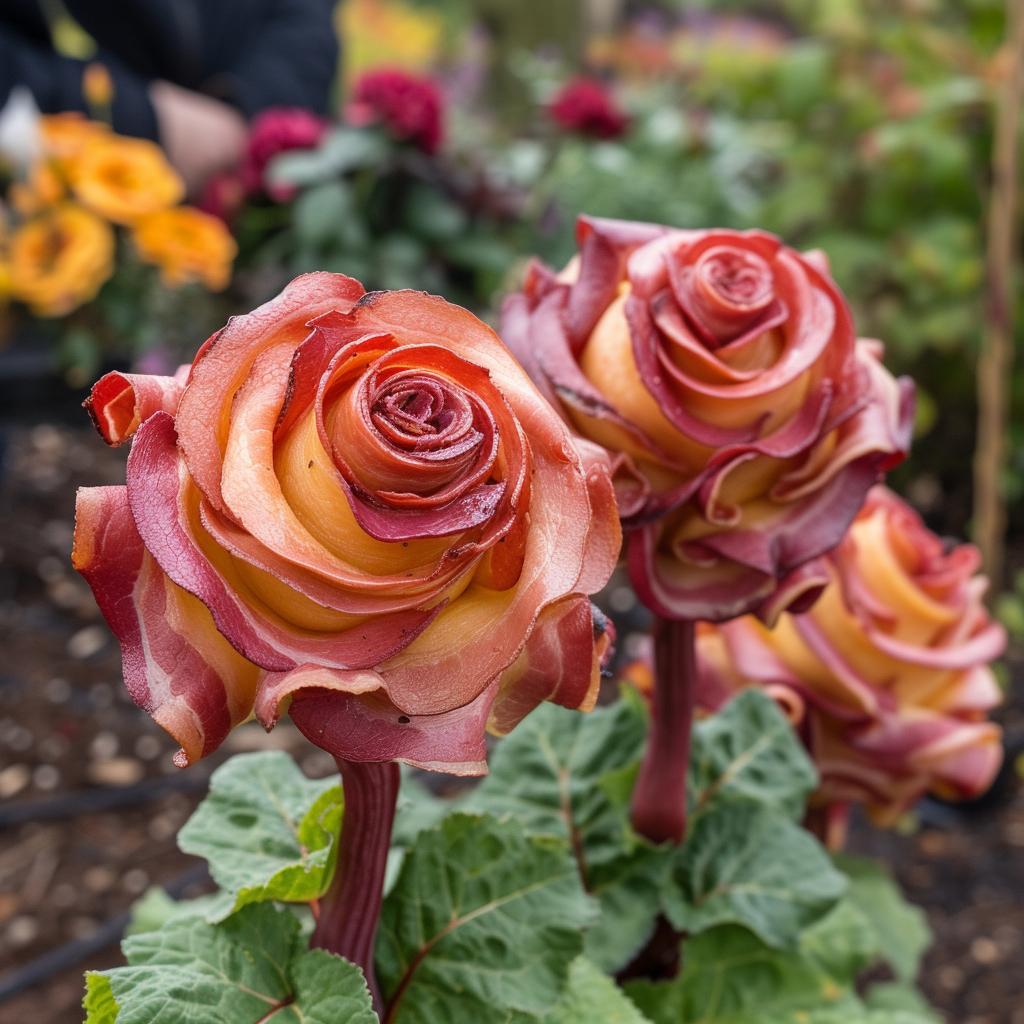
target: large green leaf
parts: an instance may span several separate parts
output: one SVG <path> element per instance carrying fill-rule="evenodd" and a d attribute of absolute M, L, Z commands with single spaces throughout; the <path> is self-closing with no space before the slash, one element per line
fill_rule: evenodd
<path fill-rule="evenodd" d="M 279 750 L 234 756 L 212 774 L 210 792 L 179 833 L 178 844 L 183 851 L 207 858 L 212 877 L 223 889 L 236 895 L 233 906 L 222 909 L 221 917 L 249 903 L 269 899 L 304 902 L 317 898 L 327 889 L 334 867 L 344 799 L 337 777 L 309 781 L 289 756 Z"/>
<path fill-rule="evenodd" d="M 771 699 L 758 690 L 750 689 L 741 693 L 717 714 L 695 724 L 693 729 L 689 786 L 691 804 L 697 814 L 717 798 L 741 796 L 762 804 L 775 807 L 795 820 L 801 818 L 807 796 L 817 786 L 817 773 L 792 727 Z"/>
<path fill-rule="evenodd" d="M 498 747 L 489 764 L 489 774 L 462 805 L 473 813 L 512 814 L 532 833 L 558 836 L 570 841 L 581 860 L 581 870 L 585 877 L 591 866 L 606 862 L 632 850 L 636 843 L 628 824 L 628 789 L 613 795 L 603 783 L 640 762 L 646 733 L 645 717 L 635 703 L 622 700 L 584 715 L 546 702 L 534 711 Z"/>
<path fill-rule="evenodd" d="M 545 1024 L 649 1024 L 633 1003 L 611 979 L 585 957 L 581 955 L 570 966 L 568 983 L 559 1001 L 545 1019 Z"/>
<path fill-rule="evenodd" d="M 850 878 L 849 898 L 861 911 L 871 924 L 877 937 L 881 954 L 890 965 L 900 982 L 911 983 L 917 977 L 922 956 L 932 943 L 932 935 L 924 912 L 906 901 L 886 868 L 874 860 L 843 855 L 835 858 L 836 866 Z"/>
<path fill-rule="evenodd" d="M 603 970 L 614 972 L 630 961 L 643 947 L 652 934 L 661 905 L 661 888 L 671 855 L 671 850 L 640 847 L 631 854 L 625 855 L 610 863 L 597 865 L 588 875 L 589 892 L 598 899 L 601 907 L 601 919 L 585 934 L 585 950 L 588 957 Z"/>
<path fill-rule="evenodd" d="M 558 836 L 570 841 L 587 889 L 601 902 L 602 917 L 586 936 L 587 955 L 604 970 L 617 970 L 639 950 L 652 931 L 659 908 L 659 892 L 668 852 L 652 850 L 635 836 L 629 824 L 629 802 L 645 739 L 646 715 L 637 701 L 624 699 L 585 715 L 550 704 L 542 704 L 500 745 L 491 760 L 489 775 L 462 804 L 465 810 L 515 816 L 532 833 Z"/>
<path fill-rule="evenodd" d="M 90 1024 L 175 1024 L 377 1024 L 365 980 L 357 967 L 322 950 L 305 951 L 296 916 L 265 903 L 244 908 L 226 921 L 214 926 L 196 917 L 171 921 L 160 929 L 125 939 L 123 948 L 129 966 L 91 975 L 86 1002 Z M 116 1018 L 108 1015 L 111 1002 L 116 1005 Z M 98 977 L 108 982 L 108 991 Z"/>
<path fill-rule="evenodd" d="M 383 993 L 390 1003 L 388 1024 L 447 1024 L 453 1020 L 480 1023 L 541 1020 L 560 997 L 570 964 L 583 949 L 582 929 L 593 921 L 596 907 L 583 891 L 567 843 L 552 837 L 527 835 L 517 821 L 454 813 L 433 829 L 420 833 L 405 860 L 395 887 L 385 899 L 377 938 L 376 967 Z"/>
<path fill-rule="evenodd" d="M 663 907 L 674 927 L 692 934 L 727 921 L 746 925 L 771 946 L 795 946 L 802 930 L 827 913 L 844 893 L 848 880 L 834 868 L 823 848 L 810 834 L 779 813 L 748 800 L 722 801 L 694 819 L 685 843 L 675 854 L 663 891 Z"/>

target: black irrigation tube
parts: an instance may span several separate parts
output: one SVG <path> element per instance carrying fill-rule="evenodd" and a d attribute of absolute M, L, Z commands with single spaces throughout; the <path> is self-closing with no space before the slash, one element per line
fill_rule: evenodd
<path fill-rule="evenodd" d="M 74 966 L 86 958 L 104 949 L 120 939 L 130 920 L 130 912 L 126 911 L 106 921 L 87 937 L 69 942 L 51 950 L 20 968 L 0 976 L 0 1002 L 5 1001 L 27 989 L 45 981 L 58 972 Z M 202 863 L 190 869 L 164 887 L 168 895 L 175 899 L 179 898 L 189 886 L 203 881 L 208 878 L 207 865 Z"/>
<path fill-rule="evenodd" d="M 205 792 L 209 785 L 209 775 L 204 773 L 190 774 L 186 773 L 145 780 L 134 785 L 80 790 L 45 799 L 25 801 L 0 807 L 0 828 L 33 822 L 98 812 L 141 803 L 177 792 Z"/>

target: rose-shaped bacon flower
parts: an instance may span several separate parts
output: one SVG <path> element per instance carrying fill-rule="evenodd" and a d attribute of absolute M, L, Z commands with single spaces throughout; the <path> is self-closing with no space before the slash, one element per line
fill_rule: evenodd
<path fill-rule="evenodd" d="M 502 337 L 574 428 L 613 453 L 619 508 L 629 534 L 628 560 L 632 582 L 649 608 L 668 620 L 723 620 L 757 608 L 768 619 L 796 601 L 809 602 L 826 580 L 820 565 L 806 565 L 838 543 L 879 473 L 902 458 L 909 443 L 913 384 L 894 380 L 881 365 L 879 344 L 856 340 L 850 312 L 820 253 L 800 255 L 763 231 L 689 230 L 582 217 L 577 230 L 581 253 L 558 275 L 537 262 L 530 266 L 523 291 L 505 301 Z"/>
<path fill-rule="evenodd" d="M 802 736 L 822 776 L 821 787 L 812 802 L 821 805 L 862 801 L 875 823 L 889 824 L 926 791 L 947 798 L 971 798 L 987 790 L 1002 762 L 1001 730 L 984 716 L 1002 697 L 988 664 L 1005 649 L 1005 630 L 989 618 L 981 599 L 989 581 L 977 573 L 979 554 L 974 545 L 960 544 L 948 551 L 908 505 L 882 486 L 874 488 L 842 543 L 827 559 L 832 580 L 811 612 L 783 616 L 772 631 L 750 616 L 714 627 L 701 627 L 698 637 L 699 703 L 712 711 L 738 688 L 757 684 L 777 699 Z"/>
<path fill-rule="evenodd" d="M 617 557 L 620 537 L 608 464 L 597 446 L 577 444 L 491 330 L 469 313 L 436 297 L 414 292 L 370 293 L 343 275 L 316 273 L 297 278 L 280 296 L 249 315 L 235 318 L 200 349 L 191 370 L 172 378 L 109 374 L 95 386 L 89 406 L 102 436 L 114 444 L 135 433 L 124 486 L 79 491 L 74 558 L 122 645 L 125 678 L 134 699 L 180 741 L 182 764 L 209 753 L 252 712 L 268 729 L 288 706 L 294 722 L 318 745 L 347 761 L 401 761 L 456 773 L 484 772 L 484 725 L 503 733 L 545 698 L 572 707 L 592 707 L 611 635 L 587 598 L 607 581 Z"/>

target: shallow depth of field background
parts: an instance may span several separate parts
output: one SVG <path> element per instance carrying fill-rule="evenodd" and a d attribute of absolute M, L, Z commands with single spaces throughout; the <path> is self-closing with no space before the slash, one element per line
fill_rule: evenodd
<path fill-rule="evenodd" d="M 990 177 L 991 89 L 1000 74 L 1003 4 L 994 0 L 475 0 L 343 0 L 335 19 L 344 44 L 336 101 L 363 70 L 389 64 L 436 76 L 445 91 L 445 142 L 435 156 L 382 153 L 326 174 L 288 203 L 253 197 L 232 224 L 241 249 L 230 289 L 214 296 L 195 288 L 173 292 L 121 270 L 91 305 L 61 320 L 37 321 L 12 308 L 0 309 L 0 813 L 21 801 L 167 778 L 163 794 L 133 806 L 0 828 L 0 959 L 7 968 L 91 932 L 154 884 L 176 880 L 196 862 L 177 851 L 173 837 L 200 798 L 204 778 L 230 753 L 273 746 L 290 750 L 310 776 L 330 773 L 331 762 L 285 722 L 268 738 L 255 723 L 240 728 L 210 761 L 181 772 L 170 763 L 174 742 L 129 701 L 121 681 L 119 652 L 84 582 L 69 567 L 75 488 L 123 481 L 125 450 L 105 450 L 79 403 L 101 371 L 135 364 L 160 372 L 187 357 L 232 313 L 247 311 L 306 269 L 342 270 L 373 287 L 425 288 L 468 306 L 490 322 L 532 252 L 559 266 L 573 253 L 573 221 L 578 212 L 693 226 L 762 227 L 800 248 L 822 247 L 854 308 L 859 334 L 883 339 L 889 367 L 919 381 L 919 410 L 914 455 L 890 480 L 940 534 L 969 536 L 975 407 L 974 363 L 984 323 L 984 219 Z M 967 807 L 927 800 L 892 833 L 877 833 L 858 820 L 849 846 L 887 859 L 911 899 L 925 908 L 938 939 L 923 968 L 922 987 L 951 1024 L 1024 1024 L 1024 361 L 1020 359 L 1012 377 L 1011 455 L 1004 482 L 1011 515 L 1007 563 L 997 608 L 1014 639 L 1004 663 L 1007 764 L 991 795 Z M 603 140 L 557 126 L 544 107 L 560 85 L 581 69 L 604 80 L 630 121 L 624 134 Z M 31 1024 L 80 1022 L 81 970 L 120 962 L 115 945 L 0 1008 L 0 1020 Z M 619 623 L 620 659 L 629 656 L 647 623 L 626 582 L 616 577 L 599 602 Z"/>

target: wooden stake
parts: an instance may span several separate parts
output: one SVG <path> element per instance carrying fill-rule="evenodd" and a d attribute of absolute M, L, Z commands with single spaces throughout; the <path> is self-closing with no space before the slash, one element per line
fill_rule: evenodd
<path fill-rule="evenodd" d="M 1024 86 L 1024 0 L 1007 0 L 1007 44 L 1009 64 L 998 98 L 992 161 L 992 187 L 988 212 L 986 328 L 977 368 L 978 423 L 974 468 L 973 534 L 982 552 L 983 568 L 992 582 L 991 594 L 998 594 L 1002 583 L 1006 512 L 1001 480 L 1006 459 L 1006 436 L 1008 416 L 1008 387 L 1013 358 L 1014 307 L 1012 273 L 1017 177 L 1018 126 L 1021 91 Z"/>

